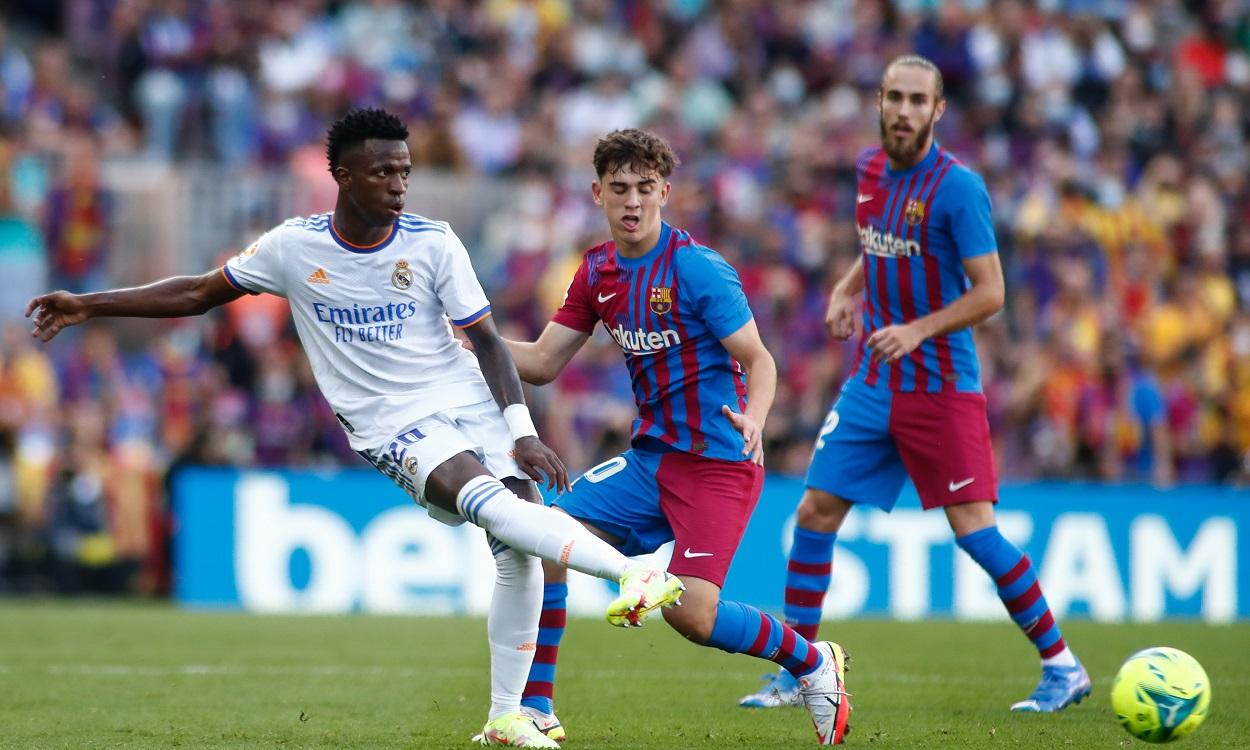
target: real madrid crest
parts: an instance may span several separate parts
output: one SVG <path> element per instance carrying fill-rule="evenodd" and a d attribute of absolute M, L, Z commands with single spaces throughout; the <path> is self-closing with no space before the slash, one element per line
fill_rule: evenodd
<path fill-rule="evenodd" d="M 658 315 L 663 315 L 668 313 L 672 307 L 672 290 L 668 287 L 652 287 L 649 298 L 649 306 L 651 311 Z"/>
<path fill-rule="evenodd" d="M 417 473 L 418 463 L 417 459 L 413 456 L 409 456 L 404 459 L 403 464 L 405 471 L 413 476 Z"/>
<path fill-rule="evenodd" d="M 413 285 L 413 276 L 406 260 L 400 260 L 396 262 L 391 279 L 393 286 L 401 290 L 407 290 Z"/>
<path fill-rule="evenodd" d="M 908 202 L 905 208 L 905 218 L 908 224 L 913 225 L 918 225 L 924 220 L 926 207 L 924 201 L 913 199 Z"/>

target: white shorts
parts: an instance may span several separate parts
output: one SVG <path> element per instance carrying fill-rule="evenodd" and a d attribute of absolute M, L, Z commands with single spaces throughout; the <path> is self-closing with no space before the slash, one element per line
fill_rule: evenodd
<path fill-rule="evenodd" d="M 468 406 L 454 408 L 422 418 L 379 447 L 358 453 L 403 489 L 436 520 L 451 526 L 464 524 L 464 518 L 427 503 L 424 490 L 429 475 L 440 465 L 461 452 L 473 452 L 489 473 L 497 478 L 514 477 L 528 479 L 513 458 L 514 443 L 506 422 L 496 402 L 491 400 Z"/>

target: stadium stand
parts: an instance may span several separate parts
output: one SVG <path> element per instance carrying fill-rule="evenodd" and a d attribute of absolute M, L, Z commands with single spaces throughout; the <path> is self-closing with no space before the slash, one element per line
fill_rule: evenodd
<path fill-rule="evenodd" d="M 461 226 L 503 328 L 534 335 L 558 303 L 582 249 L 601 240 L 601 223 L 588 198 L 594 138 L 618 126 L 654 127 L 681 156 L 668 217 L 736 265 L 782 377 L 766 436 L 769 468 L 799 474 L 833 394 L 854 362 L 854 344 L 830 345 L 822 324 L 828 287 L 859 251 L 853 216 L 855 154 L 876 137 L 875 90 L 884 62 L 908 50 L 928 55 L 942 67 L 951 104 L 937 131 L 941 143 L 986 175 L 1009 287 L 1007 308 L 976 331 L 1001 474 L 1006 480 L 1042 477 L 1244 483 L 1250 480 L 1250 234 L 1235 229 L 1250 218 L 1250 23 L 1235 3 L 1108 0 L 854 2 L 850 0 L 535 0 L 228 3 L 205 0 L 70 0 L 10 3 L 0 26 L 0 459 L 0 590 L 167 590 L 165 479 L 179 465 L 312 466 L 359 463 L 314 387 L 281 299 L 248 297 L 198 322 L 95 324 L 42 348 L 26 336 L 25 301 L 46 288 L 86 290 L 212 267 L 284 215 L 327 210 L 333 195 L 321 143 L 326 123 L 352 105 L 383 105 L 407 119 L 417 164 L 408 209 Z M 621 448 L 634 409 L 612 340 L 601 335 L 553 386 L 532 393 L 542 433 L 575 471 Z"/>

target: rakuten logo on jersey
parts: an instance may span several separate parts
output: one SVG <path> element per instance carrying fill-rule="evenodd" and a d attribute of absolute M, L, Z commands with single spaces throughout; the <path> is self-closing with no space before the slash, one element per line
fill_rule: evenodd
<path fill-rule="evenodd" d="M 866 253 L 873 255 L 892 257 L 907 257 L 920 255 L 920 244 L 913 240 L 905 240 L 890 233 L 883 233 L 875 227 L 860 225 L 858 229 L 862 245 Z"/>
<path fill-rule="evenodd" d="M 681 338 L 675 330 L 653 331 L 645 331 L 641 329 L 630 331 L 620 325 L 608 329 L 611 336 L 625 352 L 633 354 L 650 354 L 681 343 Z"/>

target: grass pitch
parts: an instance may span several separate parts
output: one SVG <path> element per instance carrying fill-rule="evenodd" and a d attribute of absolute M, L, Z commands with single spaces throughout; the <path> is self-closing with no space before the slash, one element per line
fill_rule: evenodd
<path fill-rule="evenodd" d="M 184 612 L 165 605 L 0 602 L 0 748 L 380 748 L 464 748 L 485 720 L 489 687 L 484 621 L 477 619 L 386 617 L 267 616 Z M 1212 715 L 1183 748 L 1250 748 L 1250 627 L 1182 624 L 1108 626 L 1073 622 L 1064 631 L 1096 681 L 1093 698 L 1056 716 L 1011 715 L 1006 708 L 1029 692 L 1037 677 L 1036 657 L 1011 624 L 827 622 L 822 633 L 845 644 L 854 656 L 847 684 L 854 696 L 852 747 L 995 748 L 1146 748 L 1118 728 L 1107 702 L 1111 678 L 1123 657 L 1145 646 L 1170 645 L 1188 651 L 1203 663 L 1213 683 Z M 571 738 L 567 748 L 796 748 L 816 743 L 805 710 L 746 711 L 735 700 L 754 688 L 766 664 L 687 644 L 659 621 L 639 631 L 618 630 L 596 621 L 573 621 L 563 644 L 556 701 Z"/>

